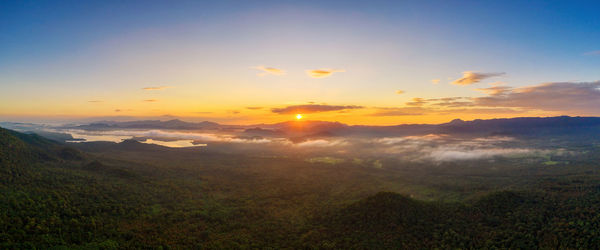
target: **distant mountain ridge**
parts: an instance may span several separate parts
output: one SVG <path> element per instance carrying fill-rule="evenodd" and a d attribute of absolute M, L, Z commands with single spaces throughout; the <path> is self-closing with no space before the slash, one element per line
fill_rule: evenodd
<path fill-rule="evenodd" d="M 108 121 L 101 121 L 83 125 L 63 127 L 69 129 L 79 129 L 91 131 L 100 131 L 126 129 L 190 130 L 223 131 L 235 133 L 243 136 L 282 137 L 326 137 L 349 136 L 372 136 L 376 137 L 389 136 L 404 136 L 434 134 L 465 135 L 561 135 L 588 134 L 600 134 L 600 117 L 579 117 L 559 116 L 557 117 L 526 117 L 465 121 L 457 119 L 447 123 L 437 124 L 409 124 L 386 126 L 358 125 L 349 125 L 338 122 L 318 121 L 292 121 L 270 124 L 244 125 L 226 125 L 208 121 L 198 122 L 188 122 L 177 119 L 164 121 L 158 120 L 147 120 L 122 122 Z"/>
<path fill-rule="evenodd" d="M 206 129 L 214 129 L 224 126 L 217 123 L 207 121 L 199 122 L 200 123 L 187 122 L 177 119 L 165 121 L 157 120 L 152 120 L 130 121 L 124 122 L 104 121 L 94 122 L 86 125 L 72 126 L 67 128 L 72 128 L 88 130 L 96 130 L 119 129 L 164 129 L 183 130 Z"/>

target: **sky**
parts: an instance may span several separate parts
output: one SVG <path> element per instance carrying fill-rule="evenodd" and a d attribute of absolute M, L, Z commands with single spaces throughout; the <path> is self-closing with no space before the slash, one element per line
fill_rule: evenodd
<path fill-rule="evenodd" d="M 342 123 L 384 125 L 414 123 L 443 123 L 457 118 L 465 120 L 530 116 L 600 116 L 600 19 L 597 14 L 600 2 L 594 1 L 281 1 L 1 1 L 0 6 L 0 121 L 26 121 L 122 118 L 130 119 L 176 117 L 192 121 L 208 120 L 228 124 L 273 123 L 295 119 L 297 114 L 308 120 L 338 121 Z"/>

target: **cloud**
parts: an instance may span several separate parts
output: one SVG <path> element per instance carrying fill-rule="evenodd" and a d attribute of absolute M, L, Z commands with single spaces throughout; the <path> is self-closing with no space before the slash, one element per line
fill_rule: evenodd
<path fill-rule="evenodd" d="M 464 107 L 468 107 L 475 106 L 475 104 L 471 101 L 440 101 L 442 102 L 433 103 L 432 105 L 438 106 L 451 108 Z"/>
<path fill-rule="evenodd" d="M 270 110 L 274 113 L 283 114 L 291 114 L 302 113 L 304 114 L 321 112 L 336 111 L 346 110 L 351 109 L 361 109 L 364 107 L 360 106 L 351 105 L 343 106 L 336 105 L 314 104 L 309 104 L 305 105 L 295 105 L 289 106 L 282 108 L 274 108 Z"/>
<path fill-rule="evenodd" d="M 438 84 L 440 81 L 440 79 L 433 79 L 430 81 L 434 84 Z"/>
<path fill-rule="evenodd" d="M 402 90 L 398 90 L 397 89 L 396 94 L 403 94 L 406 92 Z"/>
<path fill-rule="evenodd" d="M 476 89 L 476 90 L 487 94 L 492 96 L 501 95 L 511 91 L 512 88 L 507 86 L 493 86 L 495 87 L 484 88 L 480 88 Z"/>
<path fill-rule="evenodd" d="M 438 101 L 442 101 L 446 102 L 459 100 L 462 99 L 469 99 L 466 97 L 444 97 L 446 98 L 441 98 L 427 99 L 427 101 L 433 102 Z"/>
<path fill-rule="evenodd" d="M 121 109 L 115 109 L 114 112 L 121 112 Z"/>
<path fill-rule="evenodd" d="M 408 116 L 431 115 L 446 115 L 469 114 L 514 114 L 523 113 L 524 111 L 506 107 L 478 107 L 473 102 L 467 101 L 455 101 L 451 102 L 435 102 L 428 106 L 424 107 L 420 106 L 414 107 L 407 107 L 389 108 L 385 107 L 377 108 L 375 112 L 370 114 L 370 116 Z"/>
<path fill-rule="evenodd" d="M 216 142 L 247 143 L 261 143 L 272 142 L 273 140 L 266 138 L 241 138 L 226 134 L 203 133 L 161 130 L 118 130 L 96 131 L 88 131 L 70 130 L 69 132 L 77 138 L 83 138 L 88 141 L 107 140 L 119 142 L 123 139 L 127 139 L 134 138 L 143 141 L 147 139 L 166 142 L 170 141 L 185 140 L 194 140 L 195 143 Z"/>
<path fill-rule="evenodd" d="M 246 109 L 253 110 L 259 110 L 264 108 L 262 107 L 246 107 Z"/>
<path fill-rule="evenodd" d="M 342 140 L 331 140 L 318 139 L 314 140 L 310 140 L 294 144 L 295 146 L 304 147 L 323 147 L 342 146 L 347 145 L 347 142 L 346 142 Z"/>
<path fill-rule="evenodd" d="M 421 136 L 388 137 L 373 139 L 368 149 L 377 154 L 388 154 L 393 157 L 400 157 L 406 160 L 415 161 L 432 161 L 437 162 L 467 160 L 485 159 L 497 157 L 508 157 L 516 155 L 526 155 L 534 157 L 550 153 L 550 151 L 538 149 L 517 147 L 516 138 L 508 137 L 498 137 L 494 136 L 490 137 L 466 138 L 436 134 L 430 134 Z"/>
<path fill-rule="evenodd" d="M 580 115 L 600 115 L 600 81 L 594 82 L 584 82 L 580 83 L 566 82 L 555 82 L 517 88 L 506 86 L 496 86 L 474 89 L 486 94 L 486 96 L 480 97 L 452 97 L 432 99 L 417 98 L 413 98 L 411 102 L 407 102 L 405 108 L 392 111 L 389 110 L 376 112 L 376 115 L 395 115 L 430 114 L 450 114 L 454 113 L 489 114 L 493 113 L 502 114 L 514 114 L 527 112 L 533 110 L 556 112 L 562 112 L 563 114 Z M 418 107 L 422 108 L 419 112 L 407 111 L 406 108 Z"/>
<path fill-rule="evenodd" d="M 422 98 L 413 98 L 411 102 L 407 102 L 406 105 L 409 106 L 422 106 L 428 102 L 428 101 Z"/>
<path fill-rule="evenodd" d="M 147 100 L 143 100 L 143 102 L 156 102 L 159 100 L 153 99 L 145 99 Z"/>
<path fill-rule="evenodd" d="M 500 107 L 514 107 L 552 111 L 574 112 L 598 115 L 600 110 L 600 81 L 594 82 L 584 82 L 580 83 L 564 82 L 560 82 L 546 83 L 533 86 L 517 88 L 504 88 L 500 90 L 493 89 L 497 87 L 488 88 L 488 92 L 489 96 L 483 97 L 473 98 L 475 104 L 479 106 Z"/>
<path fill-rule="evenodd" d="M 341 69 L 317 69 L 313 70 L 307 70 L 306 72 L 310 77 L 315 78 L 323 78 L 331 76 L 333 73 L 338 72 L 345 72 L 345 70 Z"/>
<path fill-rule="evenodd" d="M 429 156 L 432 160 L 437 161 L 445 161 L 468 160 L 472 160 L 486 158 L 491 158 L 497 156 L 506 156 L 523 154 L 527 154 L 532 152 L 532 150 L 524 148 L 495 148 L 473 149 L 459 147 L 449 146 L 444 147 L 440 147 L 435 149 L 430 152 Z"/>
<path fill-rule="evenodd" d="M 469 107 L 467 108 L 462 108 L 444 109 L 436 110 L 435 114 L 443 115 L 466 114 L 477 114 L 481 115 L 498 114 L 517 114 L 524 113 L 524 111 L 511 108 L 505 108 L 501 107 L 497 108 L 473 107 L 476 106 L 471 104 L 467 104 L 462 107 Z"/>
<path fill-rule="evenodd" d="M 423 115 L 427 110 L 423 108 L 417 107 L 407 107 L 403 108 L 378 108 L 376 112 L 369 115 L 372 116 L 412 116 Z"/>
<path fill-rule="evenodd" d="M 141 88 L 144 90 L 163 90 L 169 88 L 173 88 L 170 86 L 159 86 L 155 87 L 147 87 Z"/>
<path fill-rule="evenodd" d="M 87 102 L 94 103 L 101 103 L 104 101 L 100 100 L 90 100 Z"/>
<path fill-rule="evenodd" d="M 506 73 L 481 73 L 470 71 L 467 71 L 463 72 L 463 77 L 460 78 L 452 82 L 452 84 L 459 85 L 468 85 L 476 83 L 487 78 L 504 75 Z"/>
<path fill-rule="evenodd" d="M 277 68 L 261 66 L 254 67 L 254 69 L 255 69 L 263 71 L 257 74 L 258 76 L 275 75 L 284 75 L 285 73 L 285 71 Z"/>

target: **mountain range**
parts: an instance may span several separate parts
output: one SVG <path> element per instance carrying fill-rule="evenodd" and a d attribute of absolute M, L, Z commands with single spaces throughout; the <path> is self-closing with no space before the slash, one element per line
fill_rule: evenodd
<path fill-rule="evenodd" d="M 374 136 L 440 134 L 462 134 L 533 135 L 570 134 L 574 133 L 583 134 L 600 132 L 600 117 L 578 117 L 561 116 L 557 117 L 528 117 L 465 121 L 457 119 L 447 123 L 437 124 L 410 124 L 387 126 L 353 125 L 349 125 L 337 122 L 317 121 L 291 121 L 272 124 L 240 125 L 226 125 L 208 121 L 198 122 L 188 122 L 177 119 L 164 121 L 156 120 L 130 121 L 126 122 L 102 121 L 82 125 L 61 127 L 64 128 L 93 131 L 127 129 L 153 129 L 178 130 L 240 131 L 245 134 L 250 135 L 268 136 L 289 135 L 347 136 L 352 135 Z"/>

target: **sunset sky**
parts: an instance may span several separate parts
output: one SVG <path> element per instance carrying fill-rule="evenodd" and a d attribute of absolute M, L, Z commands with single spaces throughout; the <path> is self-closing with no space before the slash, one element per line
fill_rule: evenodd
<path fill-rule="evenodd" d="M 130 117 L 143 118 L 174 116 L 189 120 L 205 120 L 233 124 L 272 123 L 295 119 L 296 114 L 303 114 L 302 119 L 336 121 L 352 124 L 442 123 L 457 118 L 466 120 L 505 117 L 571 115 L 600 116 L 600 2 L 539 1 L 325 1 L 181 1 L 2 1 L 0 5 L 0 121 Z"/>

